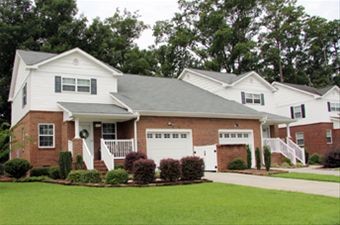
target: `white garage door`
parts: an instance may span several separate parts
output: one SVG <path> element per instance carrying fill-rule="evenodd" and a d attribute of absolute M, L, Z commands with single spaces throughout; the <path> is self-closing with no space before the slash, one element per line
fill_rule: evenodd
<path fill-rule="evenodd" d="M 251 130 L 220 130 L 219 133 L 219 144 L 227 144 L 225 145 L 232 144 L 244 144 L 249 145 L 252 155 L 252 167 L 255 167 L 255 157 L 254 142 L 253 131 Z"/>
<path fill-rule="evenodd" d="M 147 154 L 148 158 L 153 159 L 158 166 L 160 161 L 160 160 L 166 158 L 181 159 L 182 157 L 194 155 L 193 154 L 192 135 L 191 130 L 169 130 L 162 129 L 158 130 L 147 130 L 146 134 L 147 136 Z"/>

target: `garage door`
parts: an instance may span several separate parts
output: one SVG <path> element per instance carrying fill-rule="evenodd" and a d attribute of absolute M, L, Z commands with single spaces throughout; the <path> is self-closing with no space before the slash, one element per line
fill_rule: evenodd
<path fill-rule="evenodd" d="M 192 135 L 191 130 L 164 130 L 147 130 L 146 134 L 147 136 L 147 154 L 148 158 L 153 159 L 158 166 L 161 159 L 168 158 L 180 159 L 185 156 L 189 156 L 193 155 Z"/>
<path fill-rule="evenodd" d="M 255 165 L 255 160 L 254 142 L 253 134 L 252 130 L 220 130 L 219 133 L 219 144 L 227 144 L 225 145 L 232 144 L 244 144 L 249 145 L 250 148 L 252 153 L 252 167 L 256 166 Z"/>

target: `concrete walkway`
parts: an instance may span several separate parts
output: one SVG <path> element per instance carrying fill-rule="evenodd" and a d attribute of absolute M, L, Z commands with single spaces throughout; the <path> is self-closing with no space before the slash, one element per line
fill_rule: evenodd
<path fill-rule="evenodd" d="M 312 181 L 293 179 L 262 176 L 248 175 L 232 173 L 217 173 L 205 172 L 205 178 L 212 180 L 216 182 L 241 185 L 261 188 L 279 190 L 299 192 L 335 197 L 340 198 L 340 183 L 324 182 Z"/>
<path fill-rule="evenodd" d="M 308 166 L 310 167 L 294 168 L 274 168 L 276 169 L 283 170 L 291 172 L 302 173 L 309 173 L 316 174 L 327 175 L 331 175 L 340 176 L 340 170 L 338 169 L 326 169 L 322 168 L 319 166 Z"/>

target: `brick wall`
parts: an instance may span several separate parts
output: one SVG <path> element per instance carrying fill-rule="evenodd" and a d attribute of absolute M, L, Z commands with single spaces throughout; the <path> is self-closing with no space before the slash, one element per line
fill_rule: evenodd
<path fill-rule="evenodd" d="M 251 129 L 254 133 L 254 137 L 255 147 L 261 147 L 260 128 L 260 122 L 257 120 L 228 119 L 193 118 L 175 117 L 158 117 L 142 116 L 137 124 L 138 151 L 146 153 L 146 129 L 192 129 L 193 141 L 193 146 L 207 145 L 218 144 L 219 139 L 218 134 L 218 129 Z M 169 126 L 169 122 L 171 122 L 172 126 Z"/>
<path fill-rule="evenodd" d="M 238 158 L 242 159 L 246 164 L 247 162 L 247 158 L 246 145 L 217 145 L 217 163 L 218 171 L 221 172 L 226 171 L 230 162 L 237 158 Z"/>
<path fill-rule="evenodd" d="M 290 127 L 291 136 L 294 142 L 296 142 L 296 132 L 303 132 L 304 134 L 305 149 L 311 154 L 317 153 L 321 155 L 324 155 L 331 150 L 337 148 L 335 147 L 340 147 L 340 129 L 333 129 L 333 123 L 318 123 L 317 124 L 313 124 L 298 126 Z M 326 140 L 326 132 L 328 129 L 332 129 L 332 136 L 333 144 L 328 144 Z M 280 138 L 286 137 L 286 128 L 280 128 Z"/>
<path fill-rule="evenodd" d="M 280 153 L 272 153 L 271 156 L 271 164 L 273 165 L 277 164 L 275 165 L 280 165 L 284 162 L 285 158 L 285 156 L 284 156 Z"/>

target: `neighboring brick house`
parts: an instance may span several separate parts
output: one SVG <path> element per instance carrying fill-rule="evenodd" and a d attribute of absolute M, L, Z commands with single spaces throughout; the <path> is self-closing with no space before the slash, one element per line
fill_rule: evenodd
<path fill-rule="evenodd" d="M 92 170 L 100 160 L 109 169 L 114 168 L 114 163 L 121 163 L 127 153 L 134 151 L 138 151 L 146 153 L 148 157 L 159 163 L 160 159 L 169 157 L 178 159 L 184 156 L 193 155 L 195 147 L 220 144 L 227 145 L 249 145 L 254 158 L 254 149 L 262 147 L 262 137 L 261 124 L 270 117 L 290 122 L 290 119 L 257 111 L 234 101 L 227 100 L 181 80 L 124 74 L 77 48 L 60 54 L 56 54 L 18 50 L 16 54 L 9 97 L 12 107 L 12 128 L 11 157 L 25 158 L 35 166 L 46 166 L 57 165 L 59 151 L 71 151 L 73 156 L 82 155 L 87 168 Z M 217 165 L 217 158 L 216 154 L 213 158 Z"/>
<path fill-rule="evenodd" d="M 310 154 L 317 153 L 321 155 L 324 155 L 331 150 L 340 149 L 340 90 L 338 86 L 329 86 L 324 88 L 318 89 L 304 85 L 300 85 L 285 83 L 274 82 L 273 86 L 277 88 L 276 97 L 276 106 L 278 114 L 290 117 L 297 121 L 290 124 L 290 133 L 293 140 L 299 145 L 307 150 Z M 283 137 L 286 135 L 286 128 L 282 125 L 280 128 L 280 136 Z"/>

